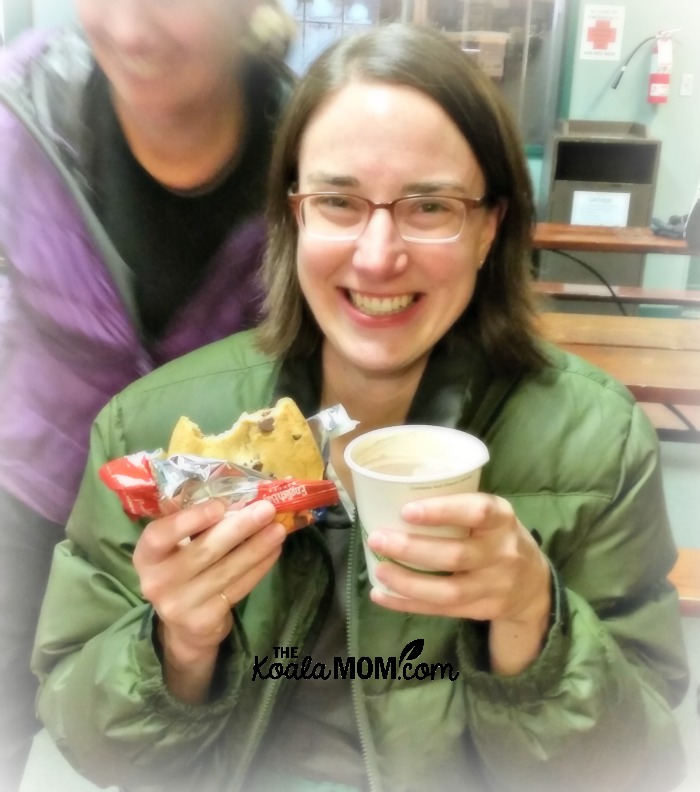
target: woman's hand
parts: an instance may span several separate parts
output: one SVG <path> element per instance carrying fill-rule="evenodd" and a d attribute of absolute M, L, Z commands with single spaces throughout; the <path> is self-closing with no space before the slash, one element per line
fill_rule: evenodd
<path fill-rule="evenodd" d="M 193 703 L 206 700 L 220 645 L 233 626 L 232 607 L 252 590 L 273 565 L 279 556 L 286 533 L 283 526 L 275 520 L 275 507 L 264 500 L 227 514 L 223 502 L 213 500 L 153 521 L 146 526 L 135 548 L 133 562 L 139 577 L 143 595 L 153 606 L 159 618 L 158 636 L 162 646 L 166 684 L 174 695 Z"/>
<path fill-rule="evenodd" d="M 457 539 L 410 534 L 403 530 L 386 528 L 371 534 L 367 543 L 372 550 L 399 563 L 383 562 L 378 565 L 376 574 L 383 584 L 401 597 L 395 597 L 373 588 L 371 596 L 375 603 L 396 611 L 490 621 L 489 643 L 492 671 L 508 675 L 520 672 L 537 657 L 547 633 L 551 608 L 551 575 L 548 563 L 531 535 L 517 519 L 511 506 L 506 500 L 489 494 L 477 493 L 433 498 L 405 504 L 400 515 L 405 522 L 423 526 L 451 525 L 463 531 Z M 408 569 L 400 564 L 451 573 L 447 575 L 431 575 Z"/>

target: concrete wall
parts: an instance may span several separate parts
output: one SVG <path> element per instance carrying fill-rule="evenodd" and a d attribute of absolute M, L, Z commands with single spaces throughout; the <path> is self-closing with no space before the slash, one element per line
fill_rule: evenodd
<path fill-rule="evenodd" d="M 76 17 L 73 0 L 32 0 L 33 18 L 34 25 L 41 26 L 47 26 L 58 25 L 74 21 Z"/>
<path fill-rule="evenodd" d="M 30 0 L 2 0 L 0 11 L 2 15 L 2 27 L 5 43 L 10 41 L 20 32 L 27 27 L 32 24 L 32 10 Z"/>
<path fill-rule="evenodd" d="M 59 25 L 74 21 L 76 17 L 73 0 L 0 0 L 0 33 L 3 33 L 5 40 L 9 41 L 26 28 L 33 25 L 38 26 L 50 26 Z"/>

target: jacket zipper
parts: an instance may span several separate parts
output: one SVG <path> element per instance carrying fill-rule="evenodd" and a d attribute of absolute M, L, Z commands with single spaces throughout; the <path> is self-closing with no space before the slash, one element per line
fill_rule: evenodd
<path fill-rule="evenodd" d="M 253 757 L 261 742 L 264 730 L 269 720 L 269 715 L 273 704 L 278 695 L 279 689 L 285 680 L 285 676 L 278 679 L 265 681 L 271 682 L 255 723 L 245 752 L 242 757 L 242 773 L 239 777 L 237 789 L 241 790 Z M 279 646 L 292 646 L 294 637 L 297 633 L 302 614 L 306 612 L 306 606 L 311 600 L 313 595 L 309 595 L 304 603 L 297 608 L 291 624 L 280 642 Z M 316 529 L 310 527 L 304 530 L 311 531 Z"/>
<path fill-rule="evenodd" d="M 360 529 L 357 509 L 355 507 L 353 516 L 350 540 L 348 568 L 346 583 L 347 631 L 347 645 L 349 654 L 352 655 L 354 651 L 359 645 L 359 640 L 355 641 L 357 621 L 357 604 L 356 599 L 353 595 L 356 572 L 357 542 Z M 351 693 L 362 753 L 371 792 L 381 792 L 381 786 L 371 752 L 370 745 L 369 729 L 366 714 L 360 702 L 361 691 L 359 679 L 355 678 L 351 680 Z"/>

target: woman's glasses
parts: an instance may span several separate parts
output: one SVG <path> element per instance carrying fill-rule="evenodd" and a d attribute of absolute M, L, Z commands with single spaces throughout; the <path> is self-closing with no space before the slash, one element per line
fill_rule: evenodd
<path fill-rule="evenodd" d="M 329 193 L 289 194 L 289 201 L 295 211 L 298 222 L 310 236 L 333 241 L 352 241 L 358 239 L 367 226 L 376 209 L 385 209 L 390 212 L 399 233 L 404 240 L 411 242 L 434 243 L 452 241 L 459 237 L 464 227 L 467 213 L 486 205 L 486 198 L 461 198 L 436 195 L 416 195 L 404 197 L 385 203 L 376 203 L 359 196 L 327 192 Z"/>

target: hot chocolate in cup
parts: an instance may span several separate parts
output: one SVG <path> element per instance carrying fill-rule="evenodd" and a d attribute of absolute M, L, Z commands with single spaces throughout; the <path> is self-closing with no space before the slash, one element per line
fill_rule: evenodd
<path fill-rule="evenodd" d="M 349 443 L 345 451 L 345 460 L 351 471 L 369 578 L 373 586 L 393 594 L 377 580 L 375 573 L 377 563 L 383 559 L 367 547 L 367 538 L 373 531 L 383 528 L 399 528 L 408 532 L 448 537 L 462 535 L 462 529 L 447 525 L 437 526 L 416 526 L 404 522 L 400 516 L 401 507 L 408 502 L 437 496 L 474 492 L 478 490 L 481 470 L 489 458 L 488 450 L 482 441 L 470 434 L 453 428 L 424 425 L 402 425 L 374 430 L 359 436 Z"/>

